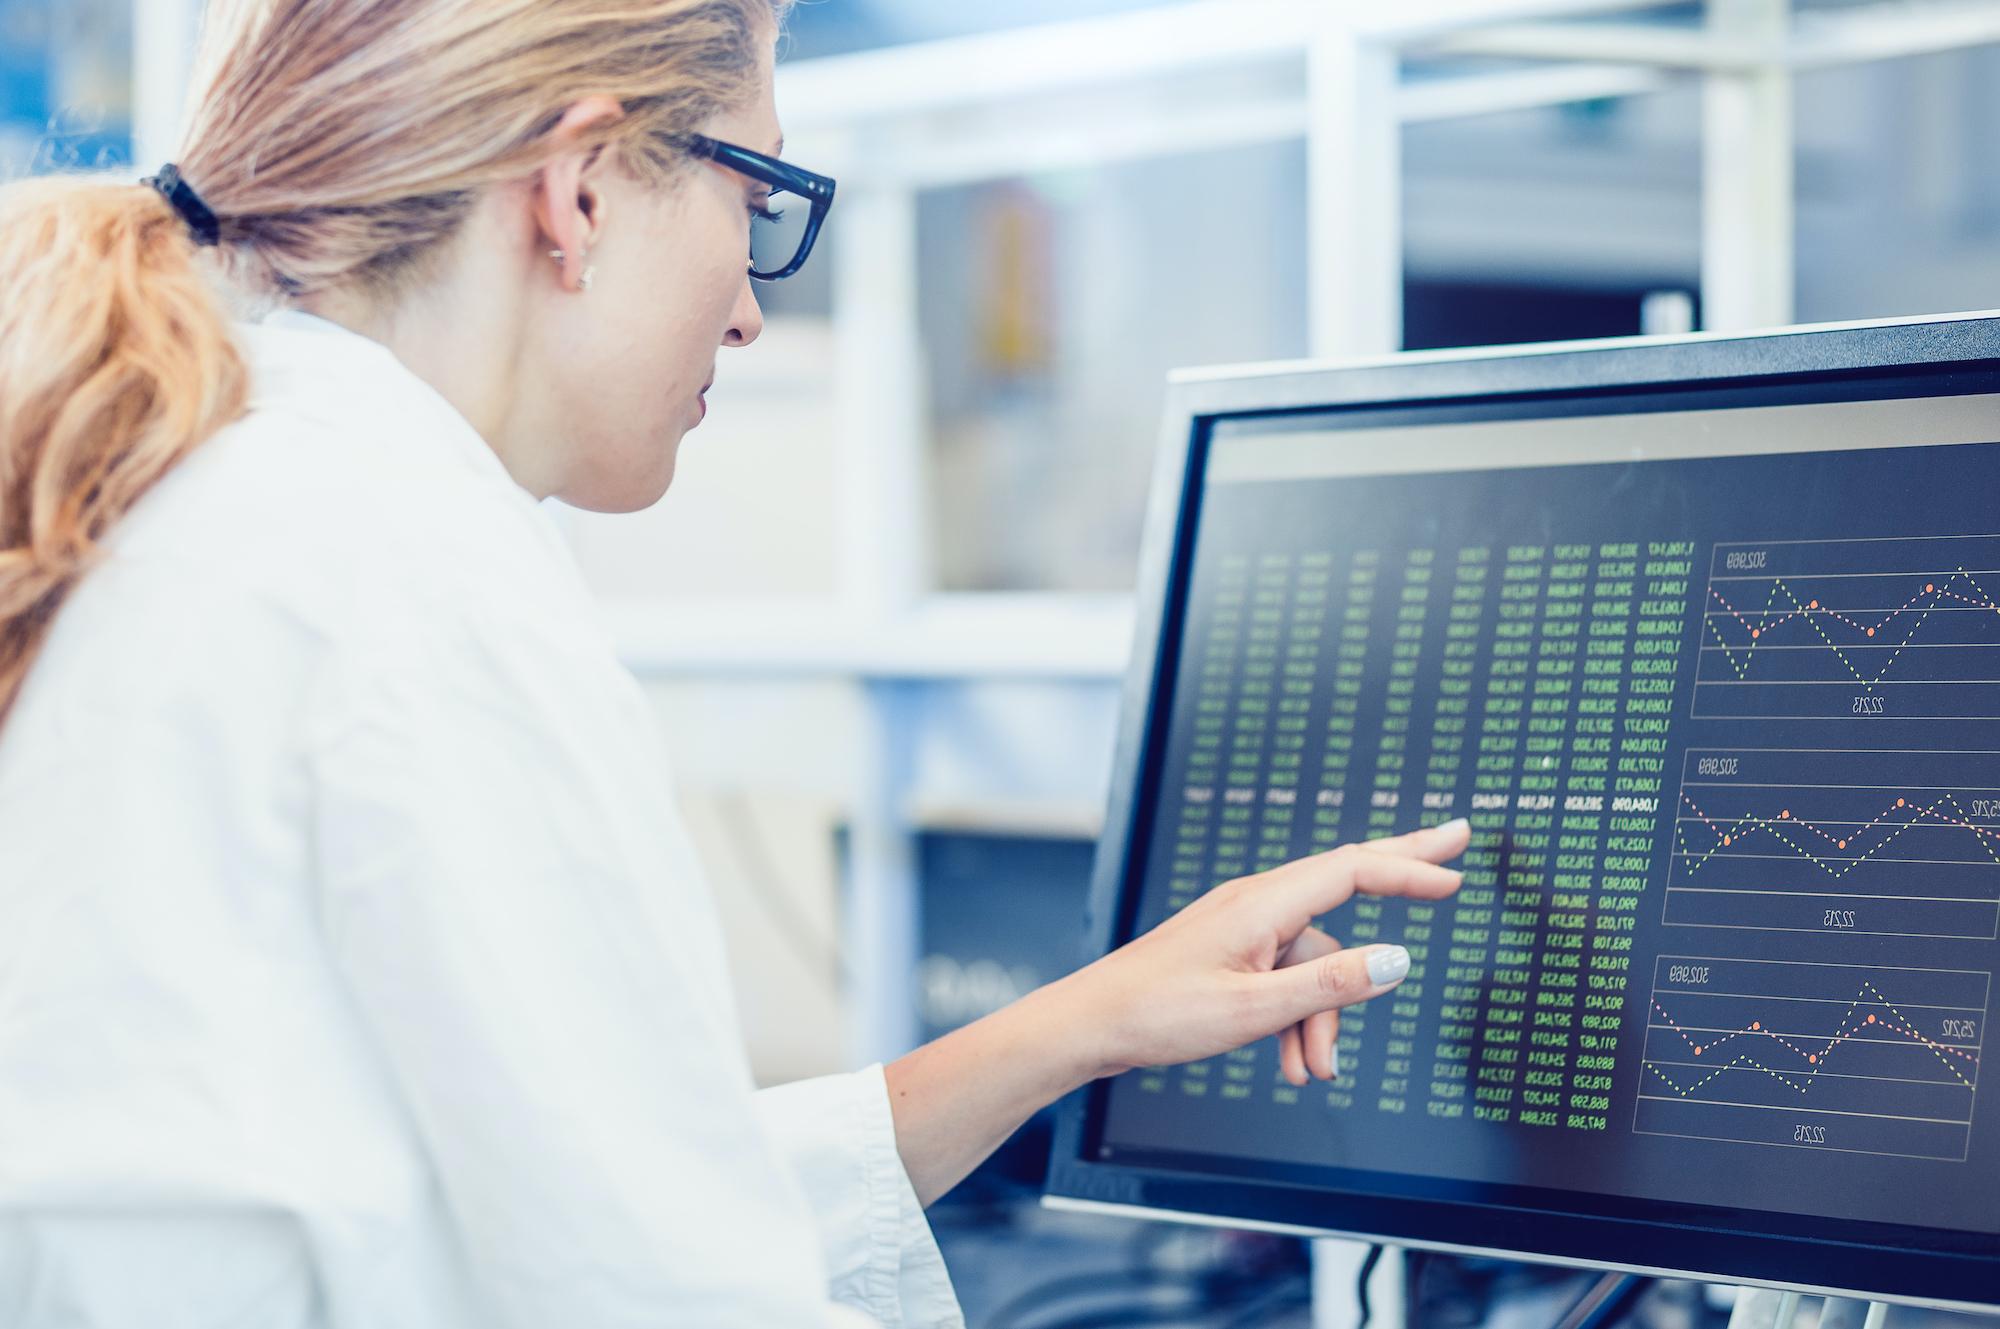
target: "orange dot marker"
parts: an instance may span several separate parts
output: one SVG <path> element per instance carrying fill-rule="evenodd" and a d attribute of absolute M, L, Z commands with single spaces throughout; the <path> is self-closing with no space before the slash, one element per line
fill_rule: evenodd
<path fill-rule="evenodd" d="M 1693 1055 L 1700 1056 L 1703 1049 L 1699 1046 L 1693 1047 Z"/>
<path fill-rule="evenodd" d="M 1844 840 L 1836 841 L 1839 848 L 1844 850 L 1847 846 L 1847 842 Z"/>
<path fill-rule="evenodd" d="M 1875 628 L 1871 627 L 1866 630 L 1866 635 L 1872 638 L 1875 634 Z"/>
<path fill-rule="evenodd" d="M 1934 592 L 1935 588 L 1933 584 L 1927 582 L 1925 589 L 1926 593 L 1930 593 Z"/>
<path fill-rule="evenodd" d="M 1761 1021 L 1753 1021 L 1750 1027 L 1753 1031 L 1760 1030 L 1761 1028 Z"/>
<path fill-rule="evenodd" d="M 1809 1054 L 1809 1063 L 1816 1064 L 1818 1058 L 1816 1054 Z"/>
<path fill-rule="evenodd" d="M 1870 1013 L 1866 1018 L 1866 1023 L 1873 1024 L 1876 1022 L 1876 1014 Z"/>
<path fill-rule="evenodd" d="M 1789 809 L 1781 810 L 1780 817 L 1781 819 L 1785 819 L 1789 818 Z"/>
<path fill-rule="evenodd" d="M 1899 797 L 1896 802 L 1898 808 L 1905 806 L 1906 802 L 1904 798 Z"/>
<path fill-rule="evenodd" d="M 1725 835 L 1723 838 L 1722 842 L 1724 846 L 1729 846 L 1732 841 L 1732 837 Z"/>
<path fill-rule="evenodd" d="M 1750 635 L 1755 639 L 1759 638 L 1762 630 L 1753 628 Z"/>
<path fill-rule="evenodd" d="M 1808 605 L 1808 609 L 1815 609 L 1819 608 L 1818 600 L 1814 599 Z"/>

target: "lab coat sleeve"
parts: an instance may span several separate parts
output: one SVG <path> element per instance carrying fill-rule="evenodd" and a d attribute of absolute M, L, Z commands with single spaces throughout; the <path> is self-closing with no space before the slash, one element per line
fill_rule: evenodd
<path fill-rule="evenodd" d="M 527 622 L 496 627 L 454 620 L 448 612 L 418 625 L 384 658 L 341 672 L 318 724 L 310 775 L 325 940 L 422 1143 L 461 1256 L 458 1273 L 498 1329 L 609 1329 L 671 1322 L 724 1329 L 858 1329 L 873 1321 L 832 1301 L 809 1209 L 792 1175 L 755 1123 L 748 1074 L 727 996 L 713 906 L 701 881 L 654 879 L 691 866 L 641 694 L 616 665 Z"/>
<path fill-rule="evenodd" d="M 801 1182 L 814 1212 L 833 1295 L 894 1329 L 960 1329 L 965 1324 L 941 1254 L 897 1150 L 889 1098 L 881 1065 L 855 1073 L 806 1080 L 758 1092 L 755 1101 L 760 1121 Z"/>

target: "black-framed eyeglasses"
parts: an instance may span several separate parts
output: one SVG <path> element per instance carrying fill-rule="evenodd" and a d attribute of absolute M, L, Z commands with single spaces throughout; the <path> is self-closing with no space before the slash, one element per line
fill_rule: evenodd
<path fill-rule="evenodd" d="M 776 281 L 797 273 L 809 255 L 837 190 L 835 179 L 804 170 L 769 155 L 699 135 L 690 135 L 686 141 L 688 152 L 718 163 L 771 187 L 771 197 L 761 212 L 753 213 L 750 230 L 751 246 L 749 275 L 756 280 Z"/>

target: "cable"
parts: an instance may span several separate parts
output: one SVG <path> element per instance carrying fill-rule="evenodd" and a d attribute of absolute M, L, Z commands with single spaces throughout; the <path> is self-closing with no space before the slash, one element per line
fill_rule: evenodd
<path fill-rule="evenodd" d="M 1260 1296 L 1251 1298 L 1226 1319 L 1215 1325 L 1212 1329 L 1242 1329 L 1266 1323 L 1265 1317 L 1291 1303 L 1306 1306 L 1311 1305 L 1312 1293 L 1310 1279 L 1296 1278 L 1280 1284 Z"/>
<path fill-rule="evenodd" d="M 1225 1300 L 1220 1304 L 1200 1297 L 1191 1286 L 1186 1299 L 1175 1304 L 1153 1303 L 1093 1308 L 1070 1318 L 1047 1321 L 1037 1329 L 1110 1329 L 1114 1326 L 1183 1326 L 1210 1313 L 1220 1312 L 1228 1318 L 1212 1323 L 1209 1329 L 1246 1329 L 1267 1324 L 1267 1317 L 1291 1304 L 1310 1306 L 1311 1290 L 1309 1279 L 1294 1275 L 1254 1293 Z M 999 1329 L 1000 1322 L 996 1320 L 988 1329 Z"/>
<path fill-rule="evenodd" d="M 1044 1329 L 1123 1329 L 1130 1326 L 1165 1326 L 1184 1325 L 1187 1321 L 1186 1316 L 1194 1312 L 1192 1302 L 1169 1310 L 1154 1306 L 1131 1306 L 1094 1311 L 1073 1319 L 1052 1322 Z"/>
<path fill-rule="evenodd" d="M 1421 1250 L 1406 1250 L 1404 1258 L 1404 1329 L 1419 1329 L 1422 1309 L 1421 1296 L 1423 1275 L 1431 1257 L 1429 1252 Z"/>
<path fill-rule="evenodd" d="M 1654 1283 L 1652 1278 L 1614 1272 L 1601 1275 L 1557 1322 L 1556 1329 L 1607 1329 L 1623 1320 Z"/>
<path fill-rule="evenodd" d="M 1065 1275 L 1022 1291 L 983 1321 L 983 1329 L 1105 1329 L 1115 1326 L 1209 1324 L 1212 1329 L 1237 1329 L 1266 1323 L 1268 1316 L 1292 1303 L 1309 1305 L 1312 1282 L 1302 1262 L 1296 1267 L 1271 1268 L 1268 1263 L 1238 1258 L 1195 1269 L 1126 1268 Z M 1133 1245 L 1134 1261 L 1149 1258 L 1157 1238 Z"/>
<path fill-rule="evenodd" d="M 1369 1283 L 1384 1253 L 1384 1245 L 1375 1242 L 1369 1248 L 1359 1268 L 1356 1286 L 1356 1299 L 1359 1315 L 1356 1329 L 1366 1329 L 1372 1317 L 1372 1309 L 1369 1290 Z"/>
<path fill-rule="evenodd" d="M 1024 1320 L 1064 1300 L 1118 1290 L 1135 1292 L 1162 1288 L 1187 1286 L 1192 1280 L 1184 1274 L 1125 1269 L 1101 1271 L 1063 1276 L 1027 1289 L 997 1309 L 987 1323 L 987 1329 L 1020 1329 Z"/>

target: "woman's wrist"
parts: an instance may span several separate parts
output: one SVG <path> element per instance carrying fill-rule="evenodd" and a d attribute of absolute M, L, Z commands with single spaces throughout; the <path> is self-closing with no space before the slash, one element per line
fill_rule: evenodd
<path fill-rule="evenodd" d="M 1038 1024 L 1038 1044 L 1049 1054 L 1053 1071 L 1062 1085 L 1059 1096 L 1104 1077 L 1130 1068 L 1119 1056 L 1121 1039 L 1128 1020 L 1101 961 L 1052 982 L 1023 999 L 1021 1004 Z"/>

